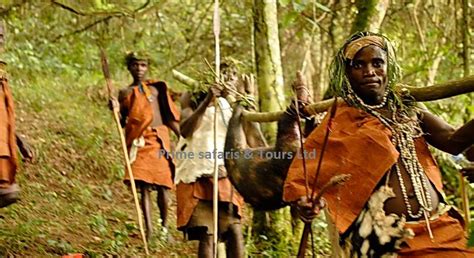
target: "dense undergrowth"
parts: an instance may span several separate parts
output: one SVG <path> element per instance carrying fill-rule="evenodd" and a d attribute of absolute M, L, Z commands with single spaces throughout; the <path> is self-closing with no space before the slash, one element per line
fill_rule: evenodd
<path fill-rule="evenodd" d="M 136 218 L 131 192 L 121 181 L 124 171 L 119 150 L 118 134 L 111 115 L 106 105 L 108 99 L 103 80 L 99 75 L 90 74 L 73 78 L 69 75 L 47 76 L 36 76 L 29 80 L 11 78 L 10 83 L 14 93 L 16 108 L 17 131 L 25 137 L 33 147 L 37 156 L 33 164 L 22 164 L 17 176 L 17 180 L 22 190 L 20 202 L 0 211 L 0 256 L 56 256 L 71 253 L 81 253 L 92 257 L 106 255 L 119 255 L 134 256 L 144 253 Z M 263 235 L 251 236 L 251 209 L 246 209 L 247 216 L 244 220 L 244 230 L 248 254 L 269 257 L 283 257 L 296 253 L 300 230 L 288 235 L 291 230 L 291 221 L 273 221 L 281 234 L 277 236 L 269 236 Z M 194 256 L 198 244 L 184 241 L 182 235 L 175 227 L 175 203 L 173 194 L 170 232 L 175 241 L 168 243 L 160 236 L 161 232 L 157 206 L 153 207 L 156 233 L 150 244 L 151 254 L 155 256 Z M 316 252 L 320 254 L 328 254 L 330 247 L 326 234 L 326 225 L 323 219 L 319 219 L 314 224 L 316 240 Z M 290 218 L 288 209 L 284 209 L 285 217 Z"/>

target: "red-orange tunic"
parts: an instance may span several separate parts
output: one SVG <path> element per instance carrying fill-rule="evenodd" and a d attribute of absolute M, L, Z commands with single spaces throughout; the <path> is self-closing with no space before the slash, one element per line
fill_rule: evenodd
<path fill-rule="evenodd" d="M 179 229 L 187 225 L 191 216 L 199 201 L 199 200 L 213 201 L 213 178 L 199 178 L 195 183 L 178 183 L 176 191 L 177 199 L 177 227 Z M 242 217 L 242 207 L 244 202 L 242 197 L 238 193 L 232 185 L 229 179 L 227 177 L 219 179 L 218 187 L 219 191 L 219 202 L 225 202 L 232 203 L 237 207 L 237 211 L 240 217 Z"/>
<path fill-rule="evenodd" d="M 339 174 L 350 174 L 351 178 L 338 189 L 331 189 L 324 196 L 328 204 L 328 211 L 340 234 L 344 233 L 358 216 L 381 179 L 386 173 L 398 160 L 399 153 L 391 142 L 391 132 L 375 117 L 361 110 L 344 104 L 339 104 L 334 118 L 324 156 L 317 184 L 316 192 L 333 176 Z M 432 224 L 435 241 L 445 242 L 445 246 L 437 246 L 441 248 L 451 247 L 453 251 L 457 248 L 463 252 L 469 253 L 471 251 L 465 250 L 466 240 L 464 233 L 450 226 L 456 224 L 459 228 L 460 222 L 451 217 L 444 216 Z M 291 165 L 284 186 L 283 199 L 288 202 L 294 201 L 301 197 L 306 195 L 302 158 L 295 157 Z M 424 138 L 420 137 L 414 140 L 417 156 L 426 174 L 437 190 L 441 192 L 443 186 L 439 169 L 429 150 Z M 420 235 L 409 241 L 410 247 L 402 250 L 400 254 L 418 254 L 423 253 L 427 250 L 436 250 L 436 244 L 426 244 L 432 240 L 426 240 L 426 234 L 420 234 L 425 227 L 421 221 L 420 224 L 407 226 Z M 321 125 L 312 132 L 304 144 L 304 149 L 309 152 L 315 149 L 319 151 L 322 145 L 328 121 L 327 115 Z M 315 159 L 306 159 L 307 163 L 308 180 L 311 190 L 320 153 Z M 457 240 L 449 239 L 453 234 L 446 234 L 452 228 L 451 233 L 455 232 Z"/>
<path fill-rule="evenodd" d="M 332 189 L 324 196 L 327 200 L 330 214 L 335 219 L 336 202 L 338 207 L 337 227 L 340 233 L 345 232 L 359 214 L 382 177 L 397 162 L 399 153 L 390 141 L 391 132 L 376 118 L 361 110 L 339 103 L 333 122 L 331 132 L 325 152 L 317 185 L 317 190 L 333 176 L 339 174 L 348 174 L 352 175 L 349 181 L 339 188 L 340 201 L 337 202 L 336 189 Z M 305 195 L 305 180 L 302 167 L 302 158 L 297 157 L 292 162 L 285 182 L 283 197 L 285 201 L 292 202 Z M 418 157 L 428 177 L 434 184 L 438 191 L 442 190 L 441 176 L 438 168 L 429 151 L 423 138 L 418 138 L 415 142 Z M 316 148 L 318 152 L 321 148 L 328 120 L 328 115 L 319 127 L 312 132 L 304 144 L 304 149 L 309 152 Z M 313 183 L 319 155 L 314 159 L 307 159 L 308 181 Z"/>
<path fill-rule="evenodd" d="M 467 240 L 465 231 L 460 223 L 457 219 L 446 214 L 433 221 L 430 221 L 430 227 L 434 236 L 433 241 L 430 238 L 425 221 L 421 221 L 417 224 L 406 224 L 406 228 L 411 228 L 415 234 L 415 238 L 406 241 L 406 246 L 397 252 L 398 257 L 429 258 L 451 258 L 474 257 L 474 251 L 470 249 L 466 249 Z"/>
<path fill-rule="evenodd" d="M 140 92 L 138 87 L 134 86 L 131 93 L 121 101 L 121 108 L 125 109 L 128 113 L 125 131 L 127 146 L 130 150 L 133 140 L 143 136 L 145 139 L 145 146 L 138 148 L 136 159 L 132 164 L 132 169 L 135 180 L 145 182 L 150 184 L 164 186 L 169 188 L 173 188 L 174 165 L 170 155 L 160 155 L 160 151 L 163 150 L 167 152 L 171 151 L 170 145 L 169 130 L 167 126 L 163 125 L 153 128 L 149 127 L 153 120 L 153 111 L 150 103 L 145 94 Z M 165 83 L 160 81 L 156 82 L 148 81 L 144 83 L 150 87 L 156 87 L 158 91 L 158 99 L 161 115 L 164 122 L 172 120 L 179 121 L 179 112 L 167 91 L 167 87 Z M 126 183 L 129 179 L 127 172 L 124 178 Z"/>
<path fill-rule="evenodd" d="M 0 70 L 0 188 L 6 188 L 15 182 L 15 178 L 18 161 L 17 148 L 15 132 L 15 123 L 14 106 L 12 94 L 8 84 L 8 81 L 5 74 Z"/>

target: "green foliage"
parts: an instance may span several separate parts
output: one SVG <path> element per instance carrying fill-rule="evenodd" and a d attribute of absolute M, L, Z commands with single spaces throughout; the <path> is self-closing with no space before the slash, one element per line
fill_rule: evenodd
<path fill-rule="evenodd" d="M 18 173 L 17 180 L 22 190 L 20 203 L 2 209 L 0 219 L 0 256 L 40 256 L 61 255 L 69 253 L 85 253 L 92 257 L 100 257 L 113 254 L 135 256 L 143 253 L 142 245 L 136 223 L 136 216 L 130 192 L 122 182 L 123 168 L 117 132 L 108 108 L 103 84 L 94 71 L 84 73 L 80 78 L 75 78 L 68 74 L 50 75 L 42 77 L 32 77 L 24 76 L 21 81 L 13 77 L 10 81 L 16 102 L 17 127 L 19 133 L 24 134 L 38 155 L 36 163 L 23 166 Z M 174 252 L 182 254 L 189 252 L 186 244 L 178 242 L 168 247 Z M 162 239 L 156 238 L 154 244 L 153 253 L 159 256 L 163 249 Z M 12 66 L 10 70 L 14 75 L 18 72 Z M 158 221 L 155 232 L 159 232 Z M 177 234 L 174 228 L 172 233 Z"/>
<path fill-rule="evenodd" d="M 246 239 L 246 249 L 249 255 L 249 256 L 268 257 L 289 257 L 293 256 L 297 253 L 304 224 L 296 217 L 296 226 L 292 228 L 292 218 L 290 214 L 290 208 L 286 207 L 275 212 L 269 215 L 273 230 L 253 236 L 247 232 Z M 314 239 L 314 247 L 315 255 L 320 256 L 325 256 L 330 254 L 331 245 L 328 236 L 326 219 L 323 214 L 315 219 L 312 224 L 312 227 Z M 311 241 L 309 241 L 308 244 L 307 255 L 312 255 Z"/>
<path fill-rule="evenodd" d="M 470 236 L 468 240 L 468 246 L 473 247 L 474 247 L 474 221 L 471 221 L 469 228 L 469 232 L 471 232 Z M 474 216 L 474 213 L 471 213 L 471 217 Z"/>
<path fill-rule="evenodd" d="M 37 163 L 23 167 L 16 177 L 22 188 L 22 202 L 0 211 L 0 256 L 56 256 L 71 252 L 81 252 L 93 257 L 116 255 L 125 256 L 137 256 L 143 253 L 130 193 L 121 181 L 124 173 L 116 130 L 106 105 L 108 98 L 99 64 L 98 47 L 103 46 L 107 52 L 115 87 L 122 88 L 130 80 L 123 64 L 124 53 L 130 50 L 146 50 L 152 58 L 150 77 L 167 80 L 174 91 L 187 90 L 172 78 L 171 69 L 177 69 L 194 78 L 211 78 L 210 71 L 204 60 L 214 60 L 212 25 L 212 1 L 173 0 L 169 1 L 144 1 L 106 0 L 82 1 L 63 0 L 59 1 L 73 9 L 75 13 L 49 1 L 2 1 L 0 15 L 7 23 L 7 52 L 1 57 L 9 64 L 8 68 L 17 108 L 18 131 L 26 136 L 38 154 Z M 421 27 L 416 27 L 413 20 L 413 5 L 402 1 L 392 1 L 381 30 L 396 42 L 397 55 L 404 72 L 403 83 L 416 86 L 456 79 L 462 76 L 460 33 L 456 26 L 459 11 L 450 1 L 436 1 L 419 5 L 417 16 Z M 349 29 L 358 10 L 353 1 L 313 1 L 279 0 L 278 16 L 282 59 L 286 85 L 290 85 L 296 71 L 306 67 L 315 88 L 324 89 L 328 84 L 327 67 L 335 51 L 350 33 Z M 221 56 L 241 60 L 241 73 L 253 73 L 252 16 L 252 0 L 240 1 L 221 1 Z M 284 209 L 277 224 L 278 236 L 261 235 L 254 238 L 249 237 L 246 243 L 249 254 L 273 257 L 287 257 L 295 254 L 299 239 L 299 233 L 291 234 L 288 211 Z M 473 118 L 474 110 L 473 94 L 427 104 L 430 110 L 456 127 Z M 436 152 L 436 157 L 442 169 L 448 202 L 460 205 L 458 173 L 449 155 Z M 197 246 L 179 241 L 168 245 L 156 236 L 150 245 L 153 255 L 168 255 L 188 256 L 196 250 Z M 325 221 L 319 218 L 314 225 L 318 255 L 326 255 L 330 252 Z M 171 234 L 179 236 L 174 227 Z"/>

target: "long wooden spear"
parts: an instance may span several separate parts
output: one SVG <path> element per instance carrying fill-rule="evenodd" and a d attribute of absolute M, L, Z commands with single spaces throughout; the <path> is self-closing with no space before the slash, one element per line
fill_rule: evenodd
<path fill-rule="evenodd" d="M 217 148 L 217 132 L 218 128 L 217 123 L 217 114 L 219 110 L 219 103 L 217 97 L 215 97 L 214 104 L 214 150 L 215 154 L 214 158 L 213 193 L 213 221 L 214 225 L 213 240 L 213 257 L 217 258 L 218 242 L 218 195 L 219 191 L 218 182 L 218 174 L 217 155 L 218 157 Z M 216 83 L 219 83 L 220 79 L 220 43 L 219 39 L 220 29 L 219 2 L 218 0 L 215 0 L 214 4 L 213 25 L 213 31 L 215 39 L 215 61 Z"/>
<path fill-rule="evenodd" d="M 127 149 L 125 137 L 122 128 L 120 121 L 119 112 L 118 108 L 114 107 L 113 109 L 113 113 L 116 124 L 120 137 L 123 154 L 124 159 L 126 167 L 130 180 L 132 191 L 133 196 L 138 217 L 138 221 L 146 255 L 149 255 L 148 247 L 142 220 L 141 210 L 139 206 L 135 181 L 132 171 Z M 100 50 L 101 54 L 101 60 L 103 73 L 106 81 L 109 98 L 112 99 L 113 97 L 113 87 L 110 75 L 108 63 L 105 51 L 101 48 Z"/>
<path fill-rule="evenodd" d="M 316 186 L 320 172 L 321 167 L 326 147 L 329 139 L 329 135 L 331 130 L 332 121 L 335 115 L 337 107 L 337 98 L 334 99 L 329 115 L 329 119 L 326 126 L 326 132 L 323 141 L 321 149 L 319 153 L 319 158 L 314 180 L 313 179 L 312 190 L 311 195 L 309 201 L 313 202 L 312 203 L 312 209 L 316 208 L 316 203 L 321 196 L 323 191 L 322 190 L 317 194 L 318 199 L 314 199 L 315 195 Z M 297 256 L 299 258 L 303 258 L 305 255 L 308 237 L 308 236 L 311 231 L 311 227 L 312 223 L 310 222 L 305 224 Z"/>

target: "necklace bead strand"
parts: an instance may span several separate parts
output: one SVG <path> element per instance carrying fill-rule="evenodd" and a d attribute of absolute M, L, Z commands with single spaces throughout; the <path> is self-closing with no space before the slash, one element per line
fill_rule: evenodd
<path fill-rule="evenodd" d="M 389 89 L 385 93 L 382 102 L 377 105 L 369 105 L 364 103 L 349 86 L 348 91 L 348 98 L 379 119 L 392 133 L 392 142 L 398 150 L 400 154 L 399 161 L 394 165 L 402 193 L 402 196 L 409 216 L 415 219 L 420 218 L 433 210 L 432 200 L 428 185 L 429 183 L 423 168 L 418 159 L 414 142 L 414 137 L 419 137 L 419 133 L 416 129 L 418 125 L 416 120 L 411 119 L 405 114 L 397 114 L 397 109 L 392 113 L 392 119 L 386 117 L 376 110 L 383 107 L 387 104 Z M 407 183 L 411 183 L 416 199 L 420 207 L 415 214 L 409 200 L 407 190 Z M 408 174 L 410 182 L 405 183 L 400 168 L 401 164 Z"/>

